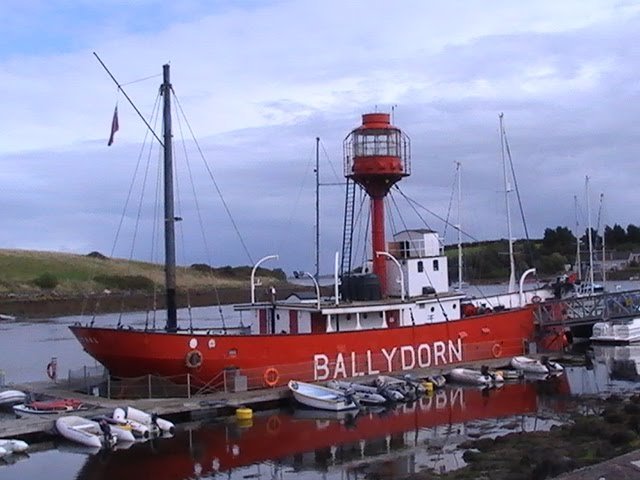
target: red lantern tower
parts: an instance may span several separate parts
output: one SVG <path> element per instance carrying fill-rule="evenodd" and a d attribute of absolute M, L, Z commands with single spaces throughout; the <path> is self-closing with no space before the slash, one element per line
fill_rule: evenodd
<path fill-rule="evenodd" d="M 383 295 L 387 293 L 386 257 L 375 255 L 379 251 L 386 251 L 384 198 L 394 184 L 410 174 L 410 140 L 401 130 L 391 125 L 389 113 L 371 113 L 362 115 L 362 125 L 352 131 L 344 140 L 344 158 L 345 176 L 353 180 L 363 188 L 371 199 L 371 214 L 373 271 L 379 278 Z"/>

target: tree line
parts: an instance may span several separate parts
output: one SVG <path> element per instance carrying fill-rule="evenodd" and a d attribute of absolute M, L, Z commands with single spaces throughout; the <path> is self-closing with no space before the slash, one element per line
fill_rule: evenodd
<path fill-rule="evenodd" d="M 566 264 L 575 267 L 578 239 L 570 229 L 564 226 L 558 226 L 554 228 L 546 228 L 542 239 L 518 240 L 514 242 L 514 254 L 517 272 L 521 273 L 530 268 L 535 267 L 540 275 L 554 275 L 564 271 Z M 510 264 L 507 239 L 463 244 L 463 280 L 486 281 L 501 280 L 509 276 Z M 625 228 L 618 224 L 604 227 L 604 244 L 607 251 L 640 251 L 640 227 L 630 224 Z M 452 281 L 457 281 L 457 246 L 447 246 L 445 250 L 448 258 L 450 276 Z M 594 251 L 602 251 L 603 236 L 591 228 L 591 241 Z M 586 228 L 580 239 L 580 252 L 587 252 L 589 247 L 589 232 Z M 588 259 L 587 255 L 583 255 L 582 262 Z"/>

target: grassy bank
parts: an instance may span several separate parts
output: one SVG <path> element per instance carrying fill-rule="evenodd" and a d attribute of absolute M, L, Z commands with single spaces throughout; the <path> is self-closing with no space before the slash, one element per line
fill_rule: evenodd
<path fill-rule="evenodd" d="M 88 255 L 82 255 L 66 253 L 0 249 L 0 297 L 25 298 L 72 296 L 79 296 L 106 291 L 133 291 L 139 293 L 149 293 L 164 283 L 164 266 L 156 264 L 105 257 L 95 252 Z M 178 267 L 177 272 L 177 283 L 180 291 L 205 291 L 215 288 L 247 288 L 250 268 L 244 267 L 216 269 L 200 265 L 196 267 Z M 263 270 L 258 273 L 264 282 L 279 283 L 279 279 L 269 271 Z"/>

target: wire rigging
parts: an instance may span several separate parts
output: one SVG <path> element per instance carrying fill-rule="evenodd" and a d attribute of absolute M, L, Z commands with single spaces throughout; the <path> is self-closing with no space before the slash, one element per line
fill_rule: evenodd
<path fill-rule="evenodd" d="M 202 160 L 219 197 L 237 235 L 242 247 L 250 262 L 254 264 L 253 258 L 250 253 L 246 244 L 233 217 L 226 201 L 218 184 L 215 179 L 212 171 L 207 161 L 203 151 L 198 141 L 195 136 L 192 128 L 184 112 L 178 97 L 175 93 L 172 86 L 171 89 L 177 105 L 185 121 L 185 123 L 190 133 Z"/>

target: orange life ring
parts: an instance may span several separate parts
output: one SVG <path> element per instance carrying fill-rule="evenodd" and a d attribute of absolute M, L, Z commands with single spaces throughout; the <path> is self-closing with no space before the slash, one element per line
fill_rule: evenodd
<path fill-rule="evenodd" d="M 46 369 L 47 375 L 50 379 L 55 380 L 57 375 L 57 366 L 54 362 L 50 362 L 47 366 Z"/>
<path fill-rule="evenodd" d="M 277 415 L 273 415 L 268 419 L 266 427 L 268 433 L 272 434 L 276 434 L 279 430 L 281 425 L 281 422 Z"/>
<path fill-rule="evenodd" d="M 531 302 L 535 304 L 541 303 L 542 300 L 540 296 L 536 295 L 531 298 Z"/>
<path fill-rule="evenodd" d="M 193 369 L 198 368 L 202 365 L 203 361 L 203 357 L 201 353 L 197 350 L 191 350 L 186 354 L 185 360 L 186 366 Z"/>
<path fill-rule="evenodd" d="M 274 387 L 278 382 L 280 377 L 279 378 L 279 373 L 277 369 L 273 367 L 270 367 L 265 370 L 264 375 L 264 380 L 266 385 L 270 387 Z"/>
<path fill-rule="evenodd" d="M 492 350 L 492 355 L 496 358 L 500 357 L 502 353 L 502 348 L 500 344 L 497 343 L 493 345 Z"/>

